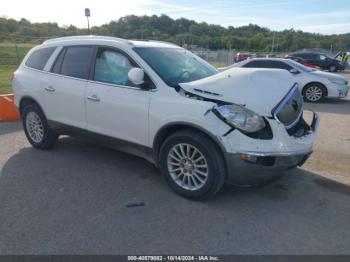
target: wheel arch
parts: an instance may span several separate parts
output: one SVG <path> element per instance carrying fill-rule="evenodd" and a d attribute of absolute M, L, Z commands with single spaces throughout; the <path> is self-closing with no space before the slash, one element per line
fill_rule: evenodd
<path fill-rule="evenodd" d="M 325 84 L 322 83 L 317 81 L 314 81 L 310 82 L 304 85 L 304 87 L 302 89 L 302 94 L 304 94 L 304 92 L 307 87 L 312 85 L 315 84 L 322 86 L 323 90 L 324 88 L 325 93 L 325 97 L 329 96 L 328 95 L 328 90 Z"/>
<path fill-rule="evenodd" d="M 23 110 L 26 105 L 35 104 L 38 106 L 44 115 L 46 117 L 41 105 L 33 98 L 29 96 L 25 96 L 21 98 L 19 102 L 19 112 L 22 117 Z"/>
<path fill-rule="evenodd" d="M 192 123 L 184 122 L 175 122 L 173 123 L 169 123 L 160 128 L 158 132 L 157 132 L 153 141 L 153 158 L 155 162 L 156 166 L 158 166 L 159 157 L 160 149 L 163 143 L 166 139 L 168 137 L 178 131 L 186 129 L 191 129 L 196 131 L 204 135 L 205 136 L 216 145 L 221 153 L 224 160 L 225 160 L 224 154 L 225 150 L 224 146 L 223 145 L 216 136 L 211 133 L 203 128 L 199 126 Z"/>

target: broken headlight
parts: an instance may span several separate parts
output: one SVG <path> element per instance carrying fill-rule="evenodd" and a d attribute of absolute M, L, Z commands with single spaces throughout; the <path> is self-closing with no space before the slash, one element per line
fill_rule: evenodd
<path fill-rule="evenodd" d="M 246 133 L 251 133 L 259 131 L 265 127 L 265 123 L 264 118 L 252 111 L 242 106 L 232 104 L 230 105 L 222 105 L 215 108 L 214 111 L 217 115 L 220 118 L 233 127 L 238 129 Z"/>

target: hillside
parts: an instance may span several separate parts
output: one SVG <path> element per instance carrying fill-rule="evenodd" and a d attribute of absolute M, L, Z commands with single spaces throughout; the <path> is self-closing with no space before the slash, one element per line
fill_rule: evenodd
<path fill-rule="evenodd" d="M 238 50 L 267 52 L 271 50 L 272 41 L 275 34 L 275 47 L 274 51 L 286 52 L 304 48 L 322 48 L 331 49 L 335 51 L 342 50 L 350 50 L 350 33 L 341 35 L 324 35 L 308 33 L 293 30 L 293 29 L 276 32 L 252 24 L 240 27 L 234 27 L 230 26 L 227 28 L 217 25 L 197 22 L 183 18 L 179 19 L 173 19 L 165 15 L 157 16 L 134 16 L 132 15 L 123 17 L 117 20 L 101 26 L 96 26 L 91 29 L 91 34 L 113 36 L 132 39 L 155 39 L 169 41 L 179 44 L 193 44 L 212 49 L 234 49 Z M 80 29 L 74 26 L 59 27 L 56 23 L 32 23 L 25 19 L 18 21 L 12 19 L 0 18 L 0 42 L 16 40 L 18 42 L 39 42 L 44 38 L 46 38 L 69 35 L 88 34 L 87 29 Z"/>

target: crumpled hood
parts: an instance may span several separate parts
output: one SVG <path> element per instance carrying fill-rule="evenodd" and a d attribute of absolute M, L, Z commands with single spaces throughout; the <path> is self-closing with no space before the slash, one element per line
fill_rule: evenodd
<path fill-rule="evenodd" d="M 178 84 L 186 91 L 206 98 L 232 103 L 244 105 L 248 108 L 263 116 L 271 116 L 271 111 L 285 96 L 295 83 L 294 79 L 287 70 L 247 68 L 231 68 L 227 70 L 206 78 L 191 82 Z"/>

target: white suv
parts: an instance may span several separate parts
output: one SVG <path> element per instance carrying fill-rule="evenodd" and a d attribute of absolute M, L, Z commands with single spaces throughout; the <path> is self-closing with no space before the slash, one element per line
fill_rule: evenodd
<path fill-rule="evenodd" d="M 152 41 L 132 41 L 108 37 L 86 36 L 76 36 L 49 40 L 31 50 L 15 73 L 13 83 L 16 105 L 22 117 L 24 130 L 29 142 L 35 147 L 41 149 L 51 148 L 62 134 L 84 137 L 96 142 L 143 157 L 156 165 L 174 190 L 183 196 L 196 199 L 211 196 L 220 190 L 225 182 L 237 185 L 260 185 L 280 176 L 287 169 L 302 165 L 311 153 L 319 118 L 313 113 L 309 122 L 304 121 L 303 100 L 294 79 L 287 71 L 279 70 L 234 68 L 221 72 L 190 52 L 174 44 Z"/>

